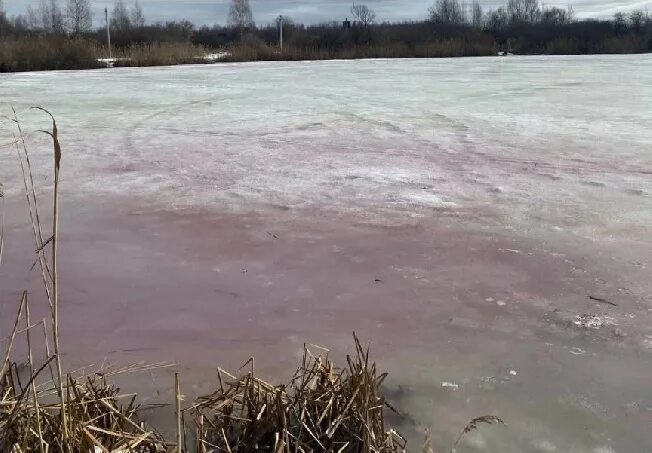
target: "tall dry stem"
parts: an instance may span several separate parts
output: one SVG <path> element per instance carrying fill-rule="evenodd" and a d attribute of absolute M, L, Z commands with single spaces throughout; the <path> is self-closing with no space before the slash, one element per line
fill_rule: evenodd
<path fill-rule="evenodd" d="M 2 183 L 0 181 L 0 265 L 2 262 L 3 253 L 4 245 L 4 191 Z"/>
<path fill-rule="evenodd" d="M 51 309 L 53 304 L 50 287 L 50 281 L 47 277 L 50 273 L 48 266 L 39 213 L 38 202 L 29 153 L 27 147 L 24 134 L 17 114 L 14 108 L 12 107 L 14 114 L 13 122 L 15 122 L 18 134 L 15 144 L 20 164 L 24 184 L 25 194 L 28 206 L 32 230 L 35 240 L 36 246 L 37 258 L 40 268 L 47 299 Z"/>
<path fill-rule="evenodd" d="M 26 336 L 28 351 L 28 363 L 30 376 L 35 376 L 35 373 L 33 357 L 31 335 L 30 315 L 29 302 L 26 292 L 24 292 L 23 297 L 25 301 L 25 314 Z M 45 453 L 45 448 L 43 438 L 41 419 L 40 408 L 36 387 L 36 383 L 33 378 L 31 381 L 31 390 L 35 412 L 37 433 L 39 438 L 40 453 Z"/>
<path fill-rule="evenodd" d="M 9 342 L 5 356 L 3 361 L 2 368 L 0 368 L 0 381 L 2 379 L 9 368 L 11 354 L 16 335 L 18 330 L 18 326 L 22 315 L 25 303 L 25 293 L 23 293 L 20 304 L 18 312 L 15 320 L 11 335 L 9 338 Z"/>
<path fill-rule="evenodd" d="M 183 428 L 181 414 L 181 406 L 182 398 L 180 388 L 179 373 L 178 375 L 178 371 L 175 375 L 175 405 L 176 427 L 176 443 L 177 447 L 176 452 L 178 453 L 182 453 L 183 449 Z"/>
<path fill-rule="evenodd" d="M 63 375 L 61 361 L 59 334 L 58 274 L 57 269 L 58 224 L 59 214 L 59 178 L 61 158 L 61 149 L 58 137 L 58 132 L 56 121 L 50 112 L 40 107 L 34 107 L 49 115 L 52 120 L 52 131 L 41 131 L 51 137 L 53 142 L 54 160 L 54 175 L 52 232 L 51 245 L 51 271 L 52 293 L 52 305 L 51 310 L 53 326 L 52 325 L 56 369 L 58 382 L 58 391 L 61 404 L 60 422 L 61 426 L 62 446 L 67 450 L 68 438 L 68 430 L 66 412 L 66 396 L 63 390 Z"/>

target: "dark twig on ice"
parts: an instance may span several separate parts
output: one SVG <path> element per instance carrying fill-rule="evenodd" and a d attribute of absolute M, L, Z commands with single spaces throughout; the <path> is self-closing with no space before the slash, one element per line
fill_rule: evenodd
<path fill-rule="evenodd" d="M 607 304 L 613 306 L 617 306 L 619 305 L 615 303 L 606 299 L 597 297 L 590 295 L 588 295 L 588 298 L 594 301 Z"/>

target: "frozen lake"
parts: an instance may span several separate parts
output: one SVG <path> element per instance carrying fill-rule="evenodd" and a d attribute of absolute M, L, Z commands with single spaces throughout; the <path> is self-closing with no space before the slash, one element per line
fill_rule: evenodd
<path fill-rule="evenodd" d="M 264 63 L 0 75 L 0 114 L 12 103 L 20 113 L 38 171 L 36 181 L 47 194 L 51 157 L 46 138 L 33 131 L 49 126 L 43 114 L 24 110 L 33 104 L 49 108 L 58 120 L 64 155 L 61 259 L 64 343 L 71 365 L 106 359 L 119 362 L 176 360 L 193 392 L 204 391 L 205 376 L 218 364 L 234 369 L 255 353 L 257 368 L 268 376 L 282 375 L 306 341 L 332 346 L 337 355 L 349 350 L 354 329 L 391 373 L 389 394 L 409 416 L 401 426 L 413 438 L 430 426 L 443 451 L 470 418 L 488 413 L 503 416 L 509 428 L 481 429 L 457 452 L 635 452 L 652 450 L 649 428 L 652 416 L 652 283 L 652 55 Z M 0 271 L 0 304 L 3 328 L 20 290 L 27 287 L 40 294 L 21 190 L 20 169 L 14 151 L 0 147 L 0 179 L 7 195 L 6 248 Z M 0 118 L 0 145 L 11 140 L 11 123 Z M 165 393 L 171 381 L 165 376 L 155 384 Z"/>

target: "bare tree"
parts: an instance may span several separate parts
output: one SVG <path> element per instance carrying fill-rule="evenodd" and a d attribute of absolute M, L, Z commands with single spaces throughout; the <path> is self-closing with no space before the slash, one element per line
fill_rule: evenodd
<path fill-rule="evenodd" d="M 26 17 L 22 14 L 18 14 L 20 15 L 15 16 L 12 21 L 14 26 L 16 29 L 25 30 L 29 29 Z"/>
<path fill-rule="evenodd" d="M 138 0 L 135 0 L 135 2 L 131 12 L 131 20 L 132 24 L 136 27 L 143 27 L 145 24 L 145 18 L 143 10 Z"/>
<path fill-rule="evenodd" d="M 645 13 L 641 10 L 636 10 L 631 12 L 629 16 L 629 20 L 633 30 L 637 33 L 639 33 L 645 21 Z"/>
<path fill-rule="evenodd" d="M 462 24 L 464 21 L 464 15 L 460 4 L 458 0 L 437 0 L 437 2 L 431 7 L 429 9 L 430 20 L 434 22 L 446 24 Z"/>
<path fill-rule="evenodd" d="M 625 16 L 622 12 L 618 12 L 614 14 L 614 31 L 619 34 L 623 34 L 627 32 L 628 25 Z"/>
<path fill-rule="evenodd" d="M 376 17 L 376 13 L 366 5 L 362 4 L 356 4 L 354 3 L 351 8 L 351 13 L 353 17 L 360 25 L 367 26 L 373 23 Z"/>
<path fill-rule="evenodd" d="M 552 7 L 548 8 L 542 13 L 541 22 L 548 25 L 563 25 L 572 21 L 567 10 L 562 9 L 557 7 Z"/>
<path fill-rule="evenodd" d="M 37 11 L 30 5 L 28 5 L 26 11 L 26 23 L 28 28 L 33 30 L 41 28 L 41 23 L 39 15 Z"/>
<path fill-rule="evenodd" d="M 508 15 L 504 8 L 501 7 L 496 10 L 492 10 L 487 14 L 485 26 L 488 30 L 495 32 L 503 30 L 508 26 L 509 19 Z"/>
<path fill-rule="evenodd" d="M 51 31 L 57 33 L 64 33 L 65 29 L 64 15 L 57 1 L 58 0 L 50 0 L 49 6 L 49 10 L 51 18 Z"/>
<path fill-rule="evenodd" d="M 541 9 L 540 11 L 538 0 L 508 0 L 507 7 L 507 12 L 511 21 L 514 23 L 537 23 L 541 15 Z"/>
<path fill-rule="evenodd" d="M 47 31 L 51 30 L 51 16 L 49 12 L 49 5 L 47 0 L 41 0 L 37 8 L 36 12 L 38 24 L 37 28 Z"/>
<path fill-rule="evenodd" d="M 229 26 L 240 29 L 242 34 L 243 29 L 255 27 L 255 23 L 253 18 L 253 14 L 248 0 L 232 0 L 229 11 L 228 22 Z"/>
<path fill-rule="evenodd" d="M 539 4 L 539 0 L 524 0 L 526 6 L 525 10 L 526 10 L 527 19 L 529 23 L 536 23 L 540 21 L 541 13 L 541 8 Z"/>
<path fill-rule="evenodd" d="M 4 8 L 4 4 L 3 0 L 0 0 L 0 22 L 4 22 L 6 18 L 6 14 Z"/>
<path fill-rule="evenodd" d="M 132 25 L 130 15 L 128 10 L 123 1 L 124 0 L 117 0 L 114 5 L 111 15 L 111 27 L 117 30 L 126 30 L 130 29 Z"/>
<path fill-rule="evenodd" d="M 482 26 L 483 12 L 478 0 L 474 0 L 472 7 L 472 23 L 473 27 L 477 28 L 481 28 Z"/>
<path fill-rule="evenodd" d="M 64 15 L 56 0 L 41 0 L 41 1 L 35 14 L 37 18 L 38 26 L 35 28 L 39 28 L 51 33 L 64 33 Z"/>
<path fill-rule="evenodd" d="M 74 34 L 90 31 L 92 27 L 92 14 L 89 0 L 68 0 L 66 8 L 66 17 L 69 31 Z"/>

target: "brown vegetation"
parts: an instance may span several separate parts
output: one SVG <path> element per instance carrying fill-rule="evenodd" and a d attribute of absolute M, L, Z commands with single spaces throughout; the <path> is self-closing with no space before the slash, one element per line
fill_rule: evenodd
<path fill-rule="evenodd" d="M 0 39 L 0 72 L 14 72 L 44 70 L 59 70 L 101 67 L 97 61 L 97 44 L 92 40 L 80 38 L 71 38 L 59 36 L 19 36 L 17 37 L 8 37 Z"/>
<path fill-rule="evenodd" d="M 172 43 L 162 43 L 158 42 L 149 44 L 135 44 L 120 50 L 114 55 L 120 59 L 115 66 L 135 66 L 139 67 L 148 66 L 160 66 L 184 64 L 199 63 L 204 63 L 202 57 L 209 52 L 202 46 L 193 44 L 188 42 Z"/>
<path fill-rule="evenodd" d="M 61 37 L 38 36 L 34 37 L 13 37 L 0 41 L 0 72 L 9 72 L 32 71 L 46 69 L 50 70 L 87 69 L 106 67 L 97 59 L 106 57 L 108 52 L 96 42 L 88 39 Z M 148 44 L 134 44 L 114 52 L 114 56 L 120 59 L 117 65 L 122 66 L 155 66 L 172 65 L 205 62 L 201 57 L 208 52 L 204 47 L 187 42 L 161 42 Z"/>
<path fill-rule="evenodd" d="M 364 350 L 354 334 L 356 354 L 347 358 L 347 367 L 339 370 L 330 360 L 327 353 L 316 355 L 306 346 L 300 367 L 287 385 L 274 386 L 254 376 L 252 359 L 250 372 L 238 378 L 218 370 L 219 387 L 213 394 L 200 398 L 189 409 L 194 418 L 200 438 L 205 445 L 222 451 L 239 452 L 249 451 L 253 444 L 259 449 L 276 452 L 313 451 L 396 452 L 405 450 L 405 440 L 395 431 L 386 429 L 384 410 L 391 407 L 383 398 L 380 387 L 387 374 L 378 373 L 375 363 L 369 361 L 369 350 Z"/>
<path fill-rule="evenodd" d="M 497 49 L 492 41 L 482 42 L 471 42 L 461 39 L 444 39 L 411 47 L 400 43 L 388 45 L 356 45 L 334 52 L 327 49 L 313 48 L 301 48 L 287 45 L 282 51 L 276 47 L 261 43 L 242 43 L 233 47 L 224 61 L 236 62 L 253 61 L 289 61 L 341 59 L 382 58 L 428 58 L 495 55 Z"/>

